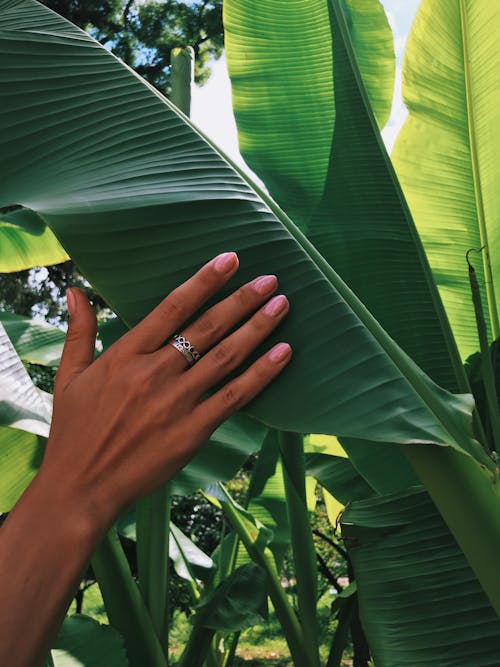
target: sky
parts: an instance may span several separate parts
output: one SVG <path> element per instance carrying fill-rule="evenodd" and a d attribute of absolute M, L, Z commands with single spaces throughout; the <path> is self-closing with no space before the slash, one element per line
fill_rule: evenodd
<path fill-rule="evenodd" d="M 241 166 L 245 166 L 238 150 L 236 127 L 231 105 L 231 89 L 225 60 L 223 57 L 212 65 L 212 77 L 203 87 L 194 87 L 192 98 L 191 118 L 196 125 L 225 153 Z M 382 134 L 387 147 L 390 152 L 400 128 L 406 116 L 406 111 L 401 96 L 401 66 L 406 39 L 420 0 L 381 0 L 393 31 L 397 64 L 395 92 L 391 117 Z"/>

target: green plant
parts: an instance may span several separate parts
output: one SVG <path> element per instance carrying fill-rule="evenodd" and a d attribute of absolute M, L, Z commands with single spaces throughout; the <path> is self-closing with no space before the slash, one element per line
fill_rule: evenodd
<path fill-rule="evenodd" d="M 316 474 L 343 501 L 352 500 L 350 539 L 381 536 L 371 516 L 384 503 L 422 503 L 419 494 L 408 489 L 419 482 L 404 455 L 410 458 L 495 606 L 500 603 L 496 571 L 500 534 L 495 464 L 481 445 L 482 431 L 477 418 L 472 436 L 472 401 L 439 388 L 395 343 L 393 337 L 437 381 L 451 391 L 467 391 L 468 384 L 422 248 L 390 162 L 385 153 L 356 62 L 345 16 L 356 29 L 356 9 L 378 3 L 361 1 L 314 3 L 328 21 L 316 22 L 309 2 L 294 4 L 296 26 L 322 30 L 319 41 L 331 52 L 327 64 L 326 104 L 333 85 L 336 116 L 297 117 L 312 137 L 317 131 L 323 158 L 302 172 L 315 183 L 297 183 L 302 160 L 292 156 L 291 180 L 285 158 L 291 154 L 283 145 L 283 168 L 272 165 L 271 192 L 303 229 L 302 233 L 285 213 L 217 153 L 168 103 L 82 34 L 29 0 L 3 0 L 0 22 L 1 77 L 12 93 L 0 112 L 0 123 L 6 131 L 2 144 L 3 207 L 21 205 L 37 211 L 88 278 L 128 326 L 134 324 L 174 285 L 210 254 L 227 244 L 240 252 L 242 281 L 272 264 L 294 306 L 283 332 L 296 350 L 295 362 L 281 379 L 252 405 L 251 413 L 270 426 L 288 432 L 337 434 L 352 459 L 349 469 L 315 458 Z M 283 434 L 281 451 L 286 499 L 296 510 L 289 518 L 297 570 L 300 622 L 276 581 L 276 558 L 271 549 L 270 535 L 225 498 L 224 508 L 252 555 L 268 573 L 273 598 L 297 665 L 318 665 L 312 548 L 305 503 L 304 474 L 311 459 L 304 459 L 299 436 Z M 151 654 L 151 664 L 164 664 L 147 616 L 111 538 L 96 557 L 106 600 L 112 622 L 124 632 L 133 662 Z M 484 634 L 471 643 L 465 631 L 460 636 L 463 655 L 480 655 L 486 666 L 497 624 L 475 578 L 445 527 L 439 526 L 461 566 Z M 404 664 L 380 647 L 380 597 L 368 595 L 369 572 L 358 592 L 365 627 L 371 627 L 370 643 L 381 665 Z M 225 431 L 230 452 L 254 428 L 261 437 L 248 437 L 246 452 L 259 448 L 264 433 L 244 418 L 242 429 L 228 423 Z M 409 636 L 404 659 L 411 665 L 432 619 L 419 637 Z M 363 517 L 352 493 L 355 488 L 373 496 Z M 221 477 L 213 451 L 206 471 L 213 480 Z M 429 604 L 429 586 L 420 591 L 418 614 Z M 236 0 L 225 5 L 237 14 L 249 6 Z M 24 475 L 26 465 L 19 450 L 12 458 Z M 131 642 L 129 628 L 140 619 L 142 629 Z M 356 296 L 327 263 L 331 263 L 356 291 Z M 291 89 L 300 98 L 307 89 L 304 82 Z M 262 3 L 258 10 L 274 12 L 276 3 Z M 205 486 L 206 477 L 195 475 L 190 484 Z M 273 23 L 264 22 L 251 6 L 260 30 Z M 314 88 L 319 74 L 308 71 L 309 86 Z M 339 660 L 334 644 L 328 667 Z M 411 554 L 411 541 L 402 549 L 406 560 Z M 273 146 L 273 160 L 281 159 L 279 146 Z M 15 422 L 2 416 L 10 433 Z M 371 308 L 391 337 L 364 306 Z M 279 95 L 263 98 L 272 105 Z M 462 591 L 453 589 L 455 604 Z"/>

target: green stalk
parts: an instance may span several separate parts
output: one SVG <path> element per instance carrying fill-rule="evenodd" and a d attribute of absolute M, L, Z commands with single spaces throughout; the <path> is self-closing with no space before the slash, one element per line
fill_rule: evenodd
<path fill-rule="evenodd" d="M 500 616 L 500 586 L 499 565 L 500 543 L 500 484 L 497 473 L 492 474 L 473 459 L 450 448 L 428 445 L 415 445 L 403 445 L 403 449 L 429 493 L 471 566 L 495 610 Z"/>
<path fill-rule="evenodd" d="M 191 98 L 191 89 L 194 76 L 194 64 L 195 56 L 193 48 L 189 46 L 187 47 L 177 47 L 171 50 L 171 88 L 170 101 L 176 105 L 186 116 L 190 116 Z"/>
<path fill-rule="evenodd" d="M 347 644 L 351 622 L 354 614 L 355 608 L 356 594 L 344 600 L 346 601 L 339 612 L 337 627 L 332 642 L 327 662 L 325 667 L 341 667 L 341 663 L 344 650 Z"/>
<path fill-rule="evenodd" d="M 280 451 L 283 465 L 283 474 L 288 518 L 290 529 L 298 603 L 298 612 L 303 633 L 305 648 L 310 657 L 310 667 L 319 666 L 318 624 L 316 611 L 317 595 L 317 562 L 307 506 L 305 482 L 305 466 L 302 436 L 296 433 L 279 432 Z"/>
<path fill-rule="evenodd" d="M 295 667 L 311 667 L 309 656 L 304 644 L 303 633 L 297 617 L 281 584 L 272 552 L 266 547 L 257 547 L 258 530 L 255 526 L 251 533 L 237 508 L 230 502 L 221 501 L 221 506 L 225 514 L 247 550 L 251 558 L 266 571 L 268 577 L 269 593 L 279 621 L 285 635 Z M 224 488 L 219 484 L 226 496 L 228 495 Z"/>
<path fill-rule="evenodd" d="M 166 660 L 140 593 L 131 573 L 128 563 L 118 539 L 117 529 L 112 529 L 99 545 L 92 559 L 92 567 L 98 581 L 110 622 L 124 637 L 130 667 L 166 667 Z"/>
<path fill-rule="evenodd" d="M 491 428 L 496 452 L 500 452 L 500 414 L 498 408 L 498 401 L 495 378 L 488 342 L 487 330 L 483 310 L 479 286 L 475 270 L 469 260 L 468 256 L 471 251 L 467 251 L 467 259 L 472 296 L 480 346 L 481 360 L 481 369 Z"/>
<path fill-rule="evenodd" d="M 202 667 L 206 656 L 210 649 L 211 643 L 216 630 L 195 626 L 179 662 L 178 667 Z"/>
<path fill-rule="evenodd" d="M 139 588 L 151 616 L 153 627 L 163 648 L 168 663 L 168 582 L 169 548 L 170 498 L 169 484 L 167 484 L 148 497 L 138 502 L 137 507 L 137 556 L 139 579 Z"/>
<path fill-rule="evenodd" d="M 237 631 L 234 635 L 231 642 L 231 646 L 229 651 L 225 657 L 223 663 L 223 667 L 233 667 L 233 665 L 237 647 L 241 633 L 241 631 Z"/>

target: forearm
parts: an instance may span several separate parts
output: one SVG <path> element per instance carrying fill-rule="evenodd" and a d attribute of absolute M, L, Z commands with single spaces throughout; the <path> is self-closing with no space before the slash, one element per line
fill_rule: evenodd
<path fill-rule="evenodd" d="M 62 489 L 61 480 L 50 481 L 41 475 L 35 478 L 9 516 L 0 531 L 0 664 L 12 667 L 37 667 L 42 664 L 56 635 L 83 572 L 94 549 L 102 535 L 87 512 L 75 504 L 75 498 Z"/>

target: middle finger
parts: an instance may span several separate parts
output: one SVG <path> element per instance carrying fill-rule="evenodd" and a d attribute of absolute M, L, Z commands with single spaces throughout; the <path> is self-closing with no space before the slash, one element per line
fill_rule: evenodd
<path fill-rule="evenodd" d="M 278 295 L 269 301 L 238 329 L 210 350 L 185 376 L 189 383 L 189 389 L 198 399 L 239 366 L 259 344 L 267 338 L 289 311 L 289 303 L 285 295 Z"/>
<path fill-rule="evenodd" d="M 194 346 L 199 353 L 203 354 L 216 344 L 241 321 L 267 300 L 276 289 L 278 282 L 275 275 L 265 275 L 257 278 L 241 287 L 228 297 L 205 312 L 194 322 L 180 332 L 182 336 Z M 189 364 L 183 355 L 169 344 L 155 354 L 161 354 L 164 362 L 168 364 L 169 371 L 180 371 L 188 368 Z"/>

